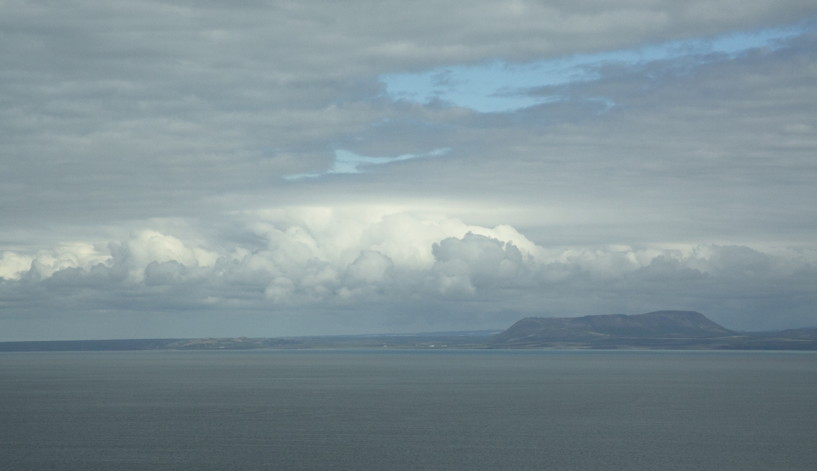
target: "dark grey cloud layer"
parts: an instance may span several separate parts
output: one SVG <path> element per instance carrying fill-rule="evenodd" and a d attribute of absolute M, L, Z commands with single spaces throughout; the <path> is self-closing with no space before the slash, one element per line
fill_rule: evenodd
<path fill-rule="evenodd" d="M 243 2 L 5 2 L 0 20 L 0 304 L 0 339 L 317 333 L 497 327 L 526 314 L 572 315 L 670 308 L 698 309 L 737 329 L 815 325 L 817 202 L 817 60 L 813 1 L 757 2 L 470 2 L 467 9 L 452 2 Z M 487 114 L 439 102 L 423 105 L 390 99 L 380 76 L 491 60 L 530 61 L 805 22 L 802 33 L 775 49 L 755 49 L 734 57 L 700 54 L 627 66 L 599 65 L 597 80 L 529 91 L 561 100 L 513 112 Z M 337 150 L 382 159 L 357 173 L 335 172 Z M 290 181 L 284 177 L 304 174 L 318 177 Z"/>

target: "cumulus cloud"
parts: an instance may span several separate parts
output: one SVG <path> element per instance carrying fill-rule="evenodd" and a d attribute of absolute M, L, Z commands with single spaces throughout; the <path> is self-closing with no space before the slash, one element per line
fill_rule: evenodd
<path fill-rule="evenodd" d="M 0 278 L 13 279 L 18 278 L 31 267 L 32 258 L 15 253 L 6 251 L 0 259 Z"/>
<path fill-rule="evenodd" d="M 433 252 L 435 259 L 433 270 L 437 279 L 438 289 L 443 293 L 447 293 L 451 290 L 474 294 L 478 291 L 492 290 L 513 287 L 530 286 L 527 281 L 535 271 L 530 267 L 534 262 L 531 255 L 523 256 L 522 252 L 511 242 L 479 235 L 470 232 L 461 238 L 447 238 L 433 245 Z"/>
<path fill-rule="evenodd" d="M 770 311 L 774 300 L 814 298 L 811 282 L 817 281 L 817 253 L 766 253 L 744 246 L 633 247 L 623 246 L 547 249 L 529 241 L 511 227 L 475 227 L 450 218 L 399 212 L 351 216 L 326 208 L 300 209 L 259 216 L 261 222 L 241 228 L 264 242 L 259 247 L 225 246 L 216 241 L 206 246 L 153 230 L 138 231 L 127 240 L 110 242 L 105 250 L 70 243 L 53 252 L 34 255 L 27 271 L 19 270 L 25 255 L 5 253 L 0 271 L 14 274 L 2 281 L 2 292 L 49 290 L 51 302 L 78 311 L 116 310 L 126 298 L 130 312 L 148 312 L 198 309 L 213 312 L 268 312 L 272 318 L 294 310 L 310 313 L 379 308 L 380 322 L 388 323 L 401 306 L 424 306 L 444 321 L 446 308 L 485 301 L 494 306 L 495 323 L 509 322 L 508 315 L 576 315 L 616 311 L 635 312 L 667 307 L 684 307 L 707 311 L 738 328 L 749 318 L 758 326 L 804 318 L 802 307 L 781 305 Z M 326 231 L 326 219 L 315 216 L 323 213 L 337 229 Z M 6 300 L 5 305 L 13 310 L 20 301 Z M 339 317 L 326 323 L 349 322 L 348 318 Z"/>

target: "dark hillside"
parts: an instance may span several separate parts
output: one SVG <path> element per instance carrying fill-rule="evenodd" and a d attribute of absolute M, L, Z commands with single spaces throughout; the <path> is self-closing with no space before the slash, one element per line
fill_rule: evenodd
<path fill-rule="evenodd" d="M 639 315 L 626 315 L 620 314 L 588 316 L 573 318 L 525 318 L 494 337 L 494 344 L 508 346 L 531 346 L 542 345 L 554 342 L 597 342 L 616 339 L 709 339 L 732 336 L 736 333 L 710 320 L 700 313 L 691 311 L 658 311 Z"/>

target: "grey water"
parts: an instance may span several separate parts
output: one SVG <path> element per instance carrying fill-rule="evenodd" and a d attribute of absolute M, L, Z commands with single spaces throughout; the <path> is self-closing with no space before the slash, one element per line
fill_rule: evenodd
<path fill-rule="evenodd" d="M 416 351 L 289 351 L 0 353 L 0 469 L 7 470 L 489 470 L 741 470 L 817 470 L 817 354 L 783 352 Z"/>

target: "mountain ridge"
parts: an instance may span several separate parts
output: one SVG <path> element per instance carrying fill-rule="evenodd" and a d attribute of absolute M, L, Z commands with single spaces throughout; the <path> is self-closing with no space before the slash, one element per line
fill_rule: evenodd
<path fill-rule="evenodd" d="M 502 344 L 510 346 L 533 345 L 550 342 L 590 342 L 617 339 L 697 339 L 733 336 L 737 333 L 710 320 L 700 313 L 693 311 L 677 311 L 665 310 L 634 315 L 614 314 L 551 318 L 531 317 L 520 320 L 504 331 L 494 336 L 494 344 Z"/>
<path fill-rule="evenodd" d="M 491 338 L 490 348 L 530 348 L 534 349 L 551 348 L 607 349 L 687 349 L 710 350 L 817 350 L 817 328 L 805 328 L 766 332 L 737 332 L 715 323 L 699 312 L 664 310 L 635 315 L 613 314 L 565 318 L 551 318 L 531 317 L 523 319 Z"/>

